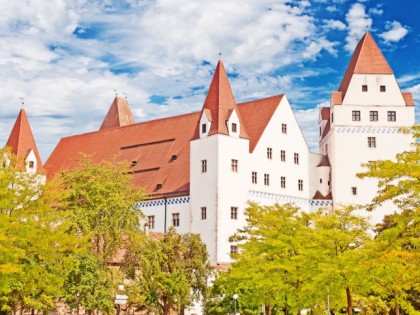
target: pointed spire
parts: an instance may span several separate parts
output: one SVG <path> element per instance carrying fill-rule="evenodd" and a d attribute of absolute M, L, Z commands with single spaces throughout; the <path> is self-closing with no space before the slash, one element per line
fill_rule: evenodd
<path fill-rule="evenodd" d="M 368 30 L 357 45 L 342 81 L 338 90 L 339 91 L 344 93 L 346 92 L 353 74 L 393 74 L 392 70 L 372 36 Z"/>
<path fill-rule="evenodd" d="M 116 96 L 113 101 L 103 122 L 99 130 L 109 129 L 112 128 L 119 127 L 127 125 L 134 124 L 134 119 L 129 105 L 127 99 Z"/>
<path fill-rule="evenodd" d="M 10 147 L 12 151 L 18 158 L 22 159 L 26 159 L 26 158 L 32 149 L 34 153 L 37 161 L 37 171 L 42 168 L 42 163 L 40 157 L 26 113 L 24 109 L 22 108 L 19 113 L 12 130 L 10 135 L 7 141 L 6 146 Z"/>
<path fill-rule="evenodd" d="M 245 138 L 249 138 L 246 132 L 238 110 L 223 63 L 219 60 L 208 91 L 203 107 L 203 111 L 207 109 L 211 112 L 212 123 L 208 135 L 217 134 L 229 134 L 226 123 L 226 122 L 234 109 L 238 116 L 240 124 L 240 137 Z"/>

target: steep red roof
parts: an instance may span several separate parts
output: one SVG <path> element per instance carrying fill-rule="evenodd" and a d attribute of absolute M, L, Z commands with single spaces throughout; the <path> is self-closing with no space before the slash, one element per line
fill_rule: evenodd
<path fill-rule="evenodd" d="M 42 168 L 42 163 L 40 157 L 26 113 L 24 109 L 22 108 L 19 113 L 12 130 L 10 135 L 7 141 L 6 146 L 10 147 L 13 153 L 20 159 L 25 159 L 31 150 L 33 150 L 37 160 L 37 172 Z"/>
<path fill-rule="evenodd" d="M 317 167 L 329 167 L 331 166 L 330 163 L 329 159 L 327 155 L 324 155 L 321 160 L 319 164 L 318 163 Z"/>
<path fill-rule="evenodd" d="M 228 131 L 226 123 L 229 117 L 229 113 L 237 109 L 237 107 L 230 85 L 224 66 L 221 60 L 218 63 L 209 88 L 203 107 L 204 112 L 206 109 L 210 110 L 212 123 L 208 135 L 219 134 L 228 134 Z M 237 110 L 237 112 L 240 124 L 240 137 L 244 138 L 248 138 L 248 136 L 240 114 Z M 196 138 L 198 138 L 198 128 L 197 130 Z"/>
<path fill-rule="evenodd" d="M 365 34 L 359 42 L 356 47 L 345 74 L 338 90 L 344 93 L 346 92 L 351 78 L 353 74 L 394 74 L 391 68 L 373 38 L 369 31 L 365 33 Z"/>
<path fill-rule="evenodd" d="M 323 132 L 322 137 L 321 135 L 321 140 L 328 135 L 329 132 L 331 127 L 330 120 L 328 120 Z"/>
<path fill-rule="evenodd" d="M 406 106 L 414 106 L 414 100 L 411 92 L 402 92 L 402 95 L 406 104 Z"/>
<path fill-rule="evenodd" d="M 324 120 L 328 120 L 330 116 L 330 107 L 320 107 L 320 111 L 321 119 Z"/>
<path fill-rule="evenodd" d="M 119 127 L 127 125 L 134 124 L 134 119 L 129 105 L 127 99 L 116 96 L 113 101 L 103 122 L 99 130 L 109 129 L 112 128 Z"/>
<path fill-rule="evenodd" d="M 343 92 L 332 92 L 331 95 L 331 101 L 332 105 L 342 105 L 343 99 Z"/>
<path fill-rule="evenodd" d="M 332 200 L 332 194 L 331 190 L 325 197 L 318 189 L 312 199 L 315 200 Z"/>

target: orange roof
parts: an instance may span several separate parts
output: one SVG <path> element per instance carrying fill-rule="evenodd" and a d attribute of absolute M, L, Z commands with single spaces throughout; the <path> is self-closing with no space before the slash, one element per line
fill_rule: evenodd
<path fill-rule="evenodd" d="M 406 104 L 406 106 L 414 106 L 414 100 L 411 92 L 402 92 L 402 95 Z"/>
<path fill-rule="evenodd" d="M 117 156 L 118 160 L 132 163 L 129 171 L 132 175 L 134 184 L 145 189 L 154 198 L 164 195 L 188 195 L 190 182 L 189 170 L 190 166 L 190 140 L 194 139 L 195 134 L 200 117 L 200 112 L 191 113 L 124 126 L 119 128 L 107 129 L 89 133 L 62 138 L 44 166 L 50 177 L 59 172 L 77 167 L 77 159 L 81 153 L 93 155 L 93 160 L 97 162 Z M 238 112 L 243 118 L 244 127 L 249 131 L 251 152 L 255 147 L 283 95 L 258 100 L 237 105 Z M 159 183 L 162 187 L 158 188 Z"/>
<path fill-rule="evenodd" d="M 321 135 L 321 140 L 324 139 L 325 135 L 326 137 L 329 132 L 331 127 L 330 120 L 328 120 L 323 132 L 322 137 Z"/>
<path fill-rule="evenodd" d="M 320 107 L 320 111 L 321 119 L 324 120 L 328 120 L 330 116 L 330 107 Z"/>
<path fill-rule="evenodd" d="M 208 135 L 219 134 L 229 134 L 226 123 L 229 117 L 229 114 L 234 110 L 236 110 L 240 124 L 240 136 L 243 138 L 248 138 L 248 136 L 240 114 L 237 110 L 237 107 L 223 63 L 219 60 L 208 91 L 203 107 L 202 111 L 209 110 L 211 114 L 211 119 L 212 123 Z M 198 129 L 197 127 L 196 138 L 198 138 Z"/>
<path fill-rule="evenodd" d="M 331 190 L 325 197 L 318 189 L 312 199 L 315 200 L 332 200 L 332 194 Z"/>
<path fill-rule="evenodd" d="M 343 92 L 332 92 L 331 95 L 331 101 L 332 105 L 342 105 L 343 99 Z"/>
<path fill-rule="evenodd" d="M 37 161 L 37 172 L 42 168 L 42 164 L 38 150 L 31 129 L 25 110 L 22 108 L 19 113 L 12 130 L 10 135 L 7 141 L 6 146 L 10 147 L 13 153 L 20 159 L 26 159 L 30 151 L 33 150 Z"/>
<path fill-rule="evenodd" d="M 365 34 L 359 42 L 356 47 L 345 74 L 338 90 L 344 93 L 346 92 L 351 78 L 353 74 L 394 74 L 391 68 L 373 38 L 369 31 L 365 33 Z"/>
<path fill-rule="evenodd" d="M 113 102 L 110 107 L 108 112 L 99 130 L 107 129 L 129 125 L 134 123 L 134 119 L 129 105 L 127 100 L 123 98 L 116 96 Z"/>

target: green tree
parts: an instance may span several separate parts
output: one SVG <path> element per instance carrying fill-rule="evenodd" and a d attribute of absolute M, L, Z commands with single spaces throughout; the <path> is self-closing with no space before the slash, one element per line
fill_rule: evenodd
<path fill-rule="evenodd" d="M 212 269 L 208 262 L 208 253 L 198 234 L 188 233 L 180 235 L 172 228 L 165 234 L 151 234 L 149 238 L 139 239 L 131 244 L 131 248 L 127 254 L 127 264 L 125 269 L 127 276 L 133 280 L 132 285 L 128 288 L 129 296 L 135 300 L 140 308 L 166 315 L 173 309 L 183 315 L 184 309 L 206 296 L 207 282 Z"/>

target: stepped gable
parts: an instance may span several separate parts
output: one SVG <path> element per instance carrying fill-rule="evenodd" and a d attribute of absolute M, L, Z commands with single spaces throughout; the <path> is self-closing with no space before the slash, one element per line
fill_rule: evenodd
<path fill-rule="evenodd" d="M 370 32 L 366 32 L 362 38 L 357 45 L 354 52 L 339 88 L 338 91 L 342 92 L 345 94 L 349 85 L 351 78 L 353 74 L 393 74 L 392 70 L 372 36 Z"/>
<path fill-rule="evenodd" d="M 31 150 L 33 150 L 37 160 L 37 171 L 42 170 L 42 164 L 38 150 L 33 135 L 26 113 L 26 111 L 22 108 L 19 113 L 11 132 L 7 141 L 6 146 L 11 148 L 12 152 L 20 159 L 26 159 Z"/>
<path fill-rule="evenodd" d="M 185 196 L 189 194 L 190 169 L 190 140 L 194 139 L 197 127 L 201 116 L 201 112 L 187 114 L 128 125 L 119 128 L 105 129 L 89 133 L 62 138 L 45 164 L 45 168 L 50 178 L 56 174 L 77 167 L 77 161 L 81 153 L 92 155 L 95 163 L 116 157 L 120 161 L 128 161 L 128 172 L 132 174 L 134 184 L 139 187 L 144 187 L 150 198 L 158 198 L 164 196 Z M 244 125 L 249 132 L 250 140 L 250 150 L 255 147 L 283 96 L 280 95 L 237 105 L 238 115 L 242 115 Z"/>
<path fill-rule="evenodd" d="M 203 107 L 202 112 L 209 110 L 211 115 L 211 126 L 208 135 L 219 134 L 229 135 L 226 123 L 232 111 L 237 109 L 237 105 L 235 101 L 224 66 L 221 60 L 219 60 L 208 91 Z M 240 138 L 249 138 L 242 120 L 240 113 L 237 111 L 240 124 Z M 195 138 L 199 139 L 198 123 Z"/>
<path fill-rule="evenodd" d="M 134 119 L 129 105 L 127 99 L 116 96 L 113 101 L 103 122 L 99 130 L 101 130 L 124 126 L 134 124 Z"/>

